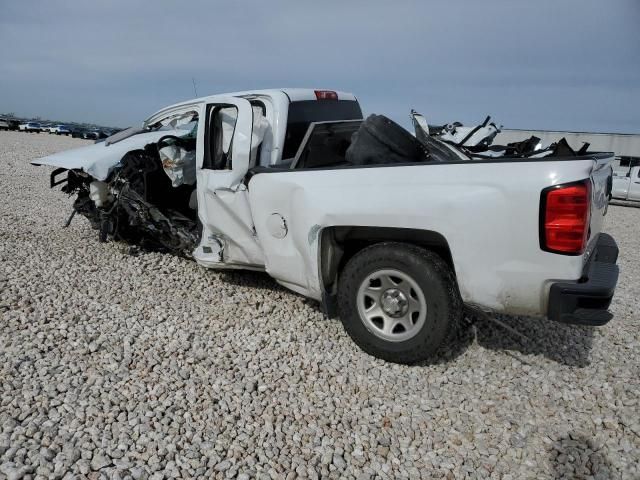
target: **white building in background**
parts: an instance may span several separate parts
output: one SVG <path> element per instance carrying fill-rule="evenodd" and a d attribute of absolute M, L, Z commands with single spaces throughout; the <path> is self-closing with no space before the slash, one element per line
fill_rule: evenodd
<path fill-rule="evenodd" d="M 599 151 L 614 152 L 616 157 L 613 173 L 617 176 L 628 176 L 631 168 L 640 165 L 640 134 L 596 133 L 535 130 L 504 129 L 494 138 L 493 145 L 505 145 L 509 143 L 521 141 L 533 136 L 540 138 L 544 147 L 565 137 L 571 147 L 576 151 L 580 149 L 585 142 L 590 144 L 589 151 Z"/>

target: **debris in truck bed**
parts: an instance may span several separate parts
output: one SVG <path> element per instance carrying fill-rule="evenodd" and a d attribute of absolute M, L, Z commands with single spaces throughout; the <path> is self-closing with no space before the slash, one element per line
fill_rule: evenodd
<path fill-rule="evenodd" d="M 538 137 L 532 136 L 521 141 L 510 143 L 506 145 L 494 145 L 493 141 L 502 128 L 490 121 L 491 117 L 487 116 L 484 122 L 474 127 L 465 127 L 461 122 L 455 122 L 443 125 L 429 125 L 423 115 L 412 109 L 410 116 L 415 130 L 416 138 L 426 145 L 433 145 L 432 139 L 437 139 L 464 154 L 470 159 L 505 158 L 534 158 L 584 155 L 587 151 L 589 144 L 585 144 L 579 152 L 575 152 L 564 138 L 547 146 L 543 146 Z"/>
<path fill-rule="evenodd" d="M 427 160 L 429 155 L 424 145 L 402 127 L 383 115 L 370 115 L 360 126 L 359 130 L 353 134 L 351 144 L 346 151 L 346 159 L 350 164 L 357 165 L 380 164 L 418 162 Z"/>

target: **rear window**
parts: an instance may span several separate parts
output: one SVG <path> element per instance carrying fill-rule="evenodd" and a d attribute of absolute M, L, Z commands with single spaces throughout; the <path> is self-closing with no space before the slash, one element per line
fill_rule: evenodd
<path fill-rule="evenodd" d="M 316 122 L 340 120 L 353 120 L 362 119 L 362 113 L 358 102 L 353 100 L 306 100 L 302 101 L 291 102 L 289 106 L 286 135 L 282 155 L 282 159 L 289 159 L 295 156 L 302 140 L 311 122 Z"/>

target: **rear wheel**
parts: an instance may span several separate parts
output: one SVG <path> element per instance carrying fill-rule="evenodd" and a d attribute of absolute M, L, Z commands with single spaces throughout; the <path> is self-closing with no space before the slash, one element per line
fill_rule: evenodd
<path fill-rule="evenodd" d="M 436 253 L 408 244 L 388 242 L 374 245 L 359 252 L 346 265 L 339 279 L 339 313 L 345 329 L 351 337 L 365 352 L 388 361 L 399 363 L 413 363 L 430 358 L 453 336 L 461 316 L 462 308 L 454 277 L 449 267 Z"/>

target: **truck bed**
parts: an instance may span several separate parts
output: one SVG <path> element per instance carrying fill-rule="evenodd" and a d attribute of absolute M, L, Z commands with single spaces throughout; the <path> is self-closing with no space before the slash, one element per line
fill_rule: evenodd
<path fill-rule="evenodd" d="M 289 248 L 313 248 L 311 252 L 304 252 L 305 257 L 317 258 L 317 244 L 310 239 L 311 232 L 338 226 L 376 226 L 437 232 L 445 238 L 449 247 L 462 298 L 466 302 L 488 310 L 534 315 L 544 315 L 549 285 L 555 280 L 578 280 L 600 232 L 609 194 L 607 166 L 612 159 L 612 154 L 598 153 L 577 157 L 529 159 L 517 158 L 490 159 L 444 163 L 432 162 L 360 166 L 342 165 L 319 168 L 254 168 L 248 187 L 252 198 L 270 200 L 252 203 L 252 210 L 257 219 L 274 211 L 281 212 L 295 228 Z M 543 251 L 540 246 L 540 215 L 541 193 L 547 187 L 588 179 L 593 181 L 591 228 L 587 253 L 577 256 L 559 255 Z M 316 263 L 307 265 L 291 282 L 318 300 L 322 294 L 319 284 L 308 279 L 317 279 L 319 274 Z M 292 266 L 273 259 L 272 267 L 288 269 Z"/>

